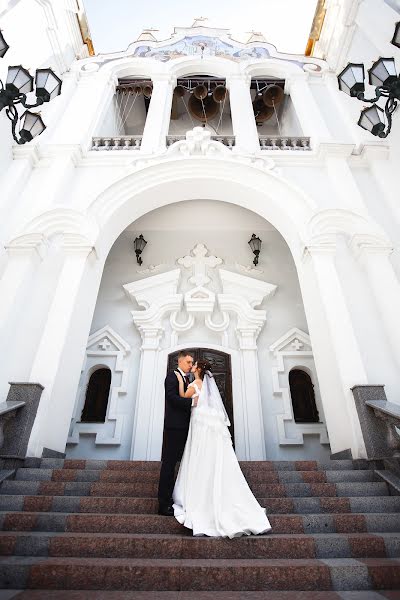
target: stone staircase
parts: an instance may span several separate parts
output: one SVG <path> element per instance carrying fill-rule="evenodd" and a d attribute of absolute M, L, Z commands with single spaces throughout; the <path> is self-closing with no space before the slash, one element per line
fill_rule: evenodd
<path fill-rule="evenodd" d="M 0 589 L 0 600 L 12 598 L 38 600 L 58 599 L 151 600 L 201 599 L 218 600 L 312 600 L 400 598 L 400 583 L 400 499 L 376 473 L 367 461 L 332 461 L 324 466 L 314 461 L 280 462 L 242 462 L 241 466 L 250 486 L 262 505 L 266 507 L 273 533 L 262 536 L 243 537 L 232 540 L 193 536 L 173 518 L 156 515 L 156 492 L 160 464 L 155 462 L 109 461 L 49 459 L 26 459 L 24 467 L 16 470 L 14 478 L 4 480 L 0 487 Z"/>

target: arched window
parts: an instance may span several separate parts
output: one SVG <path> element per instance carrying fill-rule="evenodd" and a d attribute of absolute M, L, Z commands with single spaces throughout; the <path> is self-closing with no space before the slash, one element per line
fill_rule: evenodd
<path fill-rule="evenodd" d="M 316 404 L 313 384 L 310 376 L 305 371 L 298 369 L 293 369 L 289 374 L 289 383 L 292 402 L 295 422 L 300 423 L 314 423 L 319 422 L 319 416 Z"/>
<path fill-rule="evenodd" d="M 81 422 L 104 422 L 106 414 L 111 380 L 111 371 L 107 368 L 99 368 L 90 377 L 86 392 L 84 408 L 81 415 Z"/>

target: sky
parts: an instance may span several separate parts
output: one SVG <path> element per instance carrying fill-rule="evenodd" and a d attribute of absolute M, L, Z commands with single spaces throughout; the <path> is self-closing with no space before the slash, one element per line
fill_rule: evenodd
<path fill-rule="evenodd" d="M 96 53 L 104 53 L 125 50 L 131 42 L 135 41 L 143 28 L 151 27 L 160 30 L 154 34 L 159 39 L 166 39 L 170 37 L 174 27 L 190 27 L 195 17 L 208 17 L 207 26 L 229 28 L 234 38 L 240 41 L 247 41 L 248 37 L 247 33 L 253 30 L 262 32 L 267 40 L 283 52 L 303 54 L 305 49 L 315 9 L 318 0 L 203 0 L 197 3 L 186 0 L 84 0 L 85 7 Z"/>

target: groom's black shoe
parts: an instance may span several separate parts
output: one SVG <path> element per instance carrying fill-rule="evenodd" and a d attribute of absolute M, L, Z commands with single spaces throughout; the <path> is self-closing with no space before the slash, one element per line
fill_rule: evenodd
<path fill-rule="evenodd" d="M 174 510 L 172 506 L 173 505 L 164 505 L 160 504 L 159 506 L 158 513 L 159 515 L 170 516 L 174 516 Z"/>

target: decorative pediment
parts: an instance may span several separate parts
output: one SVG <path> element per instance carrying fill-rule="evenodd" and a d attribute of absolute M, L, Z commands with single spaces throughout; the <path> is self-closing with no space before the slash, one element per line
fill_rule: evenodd
<path fill-rule="evenodd" d="M 186 293 L 184 297 L 184 301 L 186 308 L 188 312 L 203 312 L 210 313 L 213 311 L 215 303 L 215 294 L 210 290 L 202 286 L 197 286 L 191 290 Z"/>
<path fill-rule="evenodd" d="M 311 342 L 308 334 L 297 328 L 293 328 L 278 339 L 275 343 L 270 346 L 270 351 L 275 353 L 275 354 L 283 352 L 293 354 L 308 352 L 312 352 Z"/>
<path fill-rule="evenodd" d="M 255 279 L 250 277 L 222 269 L 220 269 L 219 272 L 223 287 L 223 294 L 237 294 L 240 290 L 240 295 L 248 301 L 251 307 L 255 307 L 261 304 L 264 298 L 273 296 L 277 288 L 277 286 L 273 284 Z"/>
<path fill-rule="evenodd" d="M 87 351 L 99 354 L 103 352 L 121 352 L 125 354 L 130 352 L 130 346 L 108 325 L 89 335 L 87 346 Z"/>

